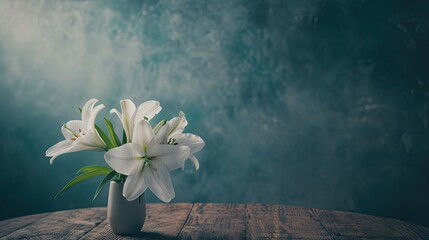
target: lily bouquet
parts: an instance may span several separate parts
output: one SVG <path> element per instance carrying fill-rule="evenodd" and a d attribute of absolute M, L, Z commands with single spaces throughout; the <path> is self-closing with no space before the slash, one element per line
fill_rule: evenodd
<path fill-rule="evenodd" d="M 61 126 L 61 131 L 65 139 L 47 149 L 46 154 L 52 165 L 56 158 L 62 154 L 86 150 L 105 151 L 104 158 L 108 166 L 94 165 L 84 167 L 79 170 L 78 175 L 69 182 L 59 191 L 55 197 L 65 190 L 77 184 L 94 177 L 105 175 L 104 179 L 99 183 L 94 196 L 94 200 L 105 184 L 110 181 L 122 182 L 124 185 L 122 194 L 128 201 L 132 201 L 140 197 L 148 188 L 162 201 L 169 202 L 176 196 L 174 191 L 169 172 L 180 168 L 184 168 L 186 160 L 191 160 L 198 171 L 199 163 L 194 154 L 202 149 L 205 144 L 202 138 L 196 135 L 183 132 L 188 123 L 183 112 L 180 112 L 178 116 L 168 120 L 162 120 L 153 128 L 149 122 L 162 109 L 159 102 L 153 100 L 144 102 L 137 107 L 131 100 L 120 100 L 121 112 L 113 108 L 110 113 L 116 114 L 122 123 L 123 135 L 121 141 L 115 131 L 113 125 L 108 119 L 104 117 L 107 133 L 94 123 L 98 114 L 106 106 L 102 104 L 95 106 L 97 99 L 91 99 L 85 103 L 81 110 L 81 120 L 72 120 Z"/>

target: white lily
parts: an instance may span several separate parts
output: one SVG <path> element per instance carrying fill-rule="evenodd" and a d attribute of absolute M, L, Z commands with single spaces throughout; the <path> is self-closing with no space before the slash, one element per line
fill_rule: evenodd
<path fill-rule="evenodd" d="M 205 145 L 205 143 L 202 138 L 196 135 L 188 133 L 183 133 L 185 134 L 176 135 L 175 142 L 179 146 L 186 146 L 190 148 L 190 153 L 188 159 L 192 161 L 194 165 L 196 170 L 200 169 L 199 168 L 199 163 L 198 159 L 194 156 L 194 153 L 199 152 Z"/>
<path fill-rule="evenodd" d="M 80 151 L 87 150 L 104 151 L 108 145 L 104 142 L 101 138 L 95 128 L 95 121 L 97 114 L 106 107 L 102 104 L 94 107 L 95 103 L 99 100 L 95 99 L 91 99 L 83 105 L 81 116 L 82 120 L 72 120 L 68 122 L 61 127 L 61 130 L 66 140 L 60 141 L 60 142 L 47 149 L 46 154 L 47 157 L 51 157 L 50 164 L 53 164 L 53 161 L 60 155 L 67 153 Z"/>
<path fill-rule="evenodd" d="M 167 131 L 167 134 L 163 141 L 169 144 L 181 146 L 186 146 L 190 148 L 190 154 L 188 159 L 192 161 L 197 171 L 199 168 L 199 162 L 197 158 L 193 154 L 200 151 L 205 145 L 205 143 L 202 138 L 196 135 L 188 133 L 183 133 L 184 130 L 188 123 L 186 119 L 185 114 L 180 110 L 179 116 L 174 118 L 167 122 L 167 124 L 162 128 L 167 128 L 163 131 Z M 160 132 L 163 129 L 161 128 Z M 184 165 L 181 167 L 184 168 Z"/>
<path fill-rule="evenodd" d="M 180 168 L 185 160 L 189 157 L 190 152 L 190 148 L 186 146 L 177 146 L 160 143 L 167 133 L 167 128 L 163 128 L 155 135 L 152 128 L 146 120 L 141 120 L 134 126 L 132 142 L 128 143 L 116 148 L 110 149 L 105 155 L 105 159 L 109 166 L 120 173 L 128 176 L 124 184 L 123 195 L 127 200 L 131 201 L 137 199 L 148 188 L 160 199 L 165 202 L 170 202 L 175 196 L 174 189 L 171 180 L 169 172 L 170 171 Z"/>
<path fill-rule="evenodd" d="M 122 113 L 115 109 L 111 109 L 110 113 L 115 113 L 121 121 L 123 128 L 127 137 L 127 142 L 131 142 L 133 135 L 133 131 L 134 127 L 140 120 L 144 119 L 149 121 L 157 114 L 161 111 L 161 107 L 159 102 L 152 100 L 144 102 L 137 107 L 135 105 L 130 99 L 120 100 L 121 109 Z"/>

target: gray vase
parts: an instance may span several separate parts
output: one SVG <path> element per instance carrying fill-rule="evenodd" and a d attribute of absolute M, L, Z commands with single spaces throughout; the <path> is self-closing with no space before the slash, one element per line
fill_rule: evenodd
<path fill-rule="evenodd" d="M 146 215 L 146 208 L 145 204 L 144 195 L 141 196 L 141 200 L 139 203 L 139 198 L 133 201 L 129 201 L 122 195 L 124 183 L 119 183 L 111 180 L 108 199 L 107 216 L 109 222 L 112 230 L 115 234 L 126 235 L 136 234 L 140 232 L 144 224 Z"/>

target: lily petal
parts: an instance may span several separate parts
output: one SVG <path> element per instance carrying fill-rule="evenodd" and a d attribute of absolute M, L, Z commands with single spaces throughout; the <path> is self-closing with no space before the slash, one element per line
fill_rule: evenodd
<path fill-rule="evenodd" d="M 161 107 L 159 102 L 158 101 L 150 100 L 145 102 L 144 102 L 138 106 L 138 107 L 133 117 L 134 123 L 136 123 L 146 117 L 147 119 L 147 121 L 149 121 L 157 114 L 162 110 L 162 107 Z"/>
<path fill-rule="evenodd" d="M 147 187 L 146 183 L 144 179 L 144 171 L 137 171 L 137 172 L 133 174 L 128 176 L 125 182 L 123 190 L 123 195 L 128 201 L 132 201 L 136 199 L 143 194 Z"/>
<path fill-rule="evenodd" d="M 72 147 L 73 140 L 64 140 L 62 141 L 61 141 L 47 149 L 45 154 L 47 157 L 51 157 L 50 162 L 51 166 L 52 165 L 54 161 L 58 156 L 63 154 L 69 152 Z"/>
<path fill-rule="evenodd" d="M 106 107 L 102 104 L 99 105 L 92 109 L 89 117 L 86 122 L 84 121 L 86 125 L 86 131 L 95 131 L 95 121 L 96 117 L 101 110 L 105 108 Z"/>
<path fill-rule="evenodd" d="M 56 153 L 64 151 L 64 149 L 70 148 L 73 141 L 71 140 L 63 140 L 52 146 L 46 150 L 45 155 L 48 157 L 50 157 L 56 154 Z"/>
<path fill-rule="evenodd" d="M 144 152 L 142 153 L 138 144 L 132 143 L 128 143 L 116 148 L 110 149 L 104 156 L 106 163 L 116 171 L 122 174 L 128 175 L 132 175 L 134 173 L 139 171 L 143 166 L 144 162 L 141 157 L 144 156 Z"/>
<path fill-rule="evenodd" d="M 126 100 L 121 100 L 120 102 L 122 114 L 122 124 L 126 134 L 129 143 L 130 142 L 131 142 L 133 130 L 133 126 L 132 117 L 133 116 L 135 111 L 136 111 L 136 107 L 134 103 L 129 99 L 124 99 Z"/>
<path fill-rule="evenodd" d="M 151 157 L 152 156 L 156 156 L 153 160 L 154 162 L 158 161 L 160 162 L 167 167 L 169 171 L 171 171 L 175 170 L 184 166 L 184 162 L 189 156 L 190 152 L 190 148 L 186 146 L 178 146 L 163 144 L 161 145 L 157 145 L 147 150 L 147 154 Z"/>
<path fill-rule="evenodd" d="M 84 128 L 83 121 L 79 120 L 72 120 L 68 122 L 61 127 L 61 130 L 65 139 L 71 140 L 73 138 L 75 139 L 80 135 Z"/>
<path fill-rule="evenodd" d="M 171 137 L 180 134 L 184 131 L 184 129 L 188 124 L 185 115 L 181 110 L 179 113 L 179 116 L 172 119 L 168 122 L 168 124 L 170 128 L 170 130 L 168 134 Z"/>
<path fill-rule="evenodd" d="M 91 112 L 95 104 L 98 100 L 94 98 L 89 100 L 84 104 L 84 105 L 82 109 L 82 114 L 81 112 L 82 117 L 82 121 L 84 122 L 88 122 L 89 118 L 90 118 Z"/>
<path fill-rule="evenodd" d="M 107 146 L 106 144 L 97 133 L 91 130 L 83 137 L 77 138 L 75 142 L 76 147 L 78 147 L 80 151 L 81 150 L 88 150 L 103 151 L 105 150 Z"/>
<path fill-rule="evenodd" d="M 167 124 L 161 127 L 161 128 L 152 139 L 148 144 L 148 146 L 153 146 L 159 144 L 166 144 L 168 140 L 168 135 L 167 135 L 169 131 L 169 127 Z"/>
<path fill-rule="evenodd" d="M 181 146 L 187 146 L 191 148 L 191 153 L 195 153 L 201 150 L 205 145 L 205 143 L 202 138 L 196 135 L 188 133 L 184 133 L 186 134 L 181 134 L 176 140 L 177 144 Z"/>
<path fill-rule="evenodd" d="M 110 115 L 111 114 L 115 113 L 122 123 L 122 115 L 119 111 L 115 109 L 111 109 L 110 111 Z"/>
<path fill-rule="evenodd" d="M 161 200 L 165 202 L 170 202 L 175 196 L 174 188 L 173 187 L 168 169 L 166 166 L 159 162 L 153 160 L 149 165 L 145 166 L 144 173 L 144 178 L 147 185 L 152 192 Z"/>
<path fill-rule="evenodd" d="M 199 171 L 199 162 L 197 158 L 192 154 L 191 155 L 190 153 L 189 158 L 193 163 L 195 167 L 196 172 L 198 169 Z"/>
<path fill-rule="evenodd" d="M 141 146 L 143 148 L 145 148 L 152 139 L 154 136 L 154 134 L 151 126 L 147 121 L 143 120 L 141 120 L 134 126 L 134 130 L 133 135 L 132 142 L 137 144 Z"/>

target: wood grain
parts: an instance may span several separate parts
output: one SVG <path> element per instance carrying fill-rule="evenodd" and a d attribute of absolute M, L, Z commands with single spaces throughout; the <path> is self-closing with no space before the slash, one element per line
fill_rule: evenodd
<path fill-rule="evenodd" d="M 106 208 L 97 208 L 81 209 L 39 214 L 16 218 L 0 222 L 0 239 L 360 239 L 414 239 L 429 239 L 429 228 L 397 220 L 355 213 L 298 207 L 282 205 L 251 204 L 178 203 L 176 204 L 147 204 L 147 214 L 145 224 L 141 233 L 130 236 L 121 236 L 113 233 L 106 218 Z"/>
<path fill-rule="evenodd" d="M 390 226 L 384 222 L 382 218 L 372 216 L 368 215 L 348 212 L 334 211 L 315 209 L 312 210 L 316 218 L 317 217 L 319 221 L 331 235 L 335 239 L 362 239 L 366 238 L 375 239 L 403 239 L 402 235 L 397 232 Z"/>
<path fill-rule="evenodd" d="M 42 218 L 48 215 L 48 213 L 45 213 L 41 214 L 36 214 L 23 217 L 19 218 L 11 219 L 0 222 L 0 237 L 6 236 L 7 235 L 21 228 L 25 227 Z"/>
<path fill-rule="evenodd" d="M 184 225 L 186 219 L 189 214 L 193 204 L 187 203 L 179 203 L 177 204 L 147 204 L 146 214 L 146 218 L 142 232 L 132 236 L 122 236 L 114 234 L 111 229 L 107 219 L 93 229 L 80 239 L 175 239 Z"/>
<path fill-rule="evenodd" d="M 3 239 L 23 239 L 31 237 L 31 239 L 77 239 L 84 235 L 105 219 L 105 208 L 93 208 L 89 209 L 84 209 L 61 211 L 52 213 L 38 220 L 1 238 Z"/>
<path fill-rule="evenodd" d="M 408 223 L 401 221 L 393 219 L 385 219 L 383 220 L 404 238 L 402 239 L 407 239 L 411 240 L 418 239 L 429 239 L 429 228 L 425 227 L 419 226 L 415 224 Z"/>
<path fill-rule="evenodd" d="M 292 207 L 280 205 L 252 204 L 254 205 L 247 205 L 247 216 L 248 221 L 247 226 L 247 237 L 254 239 L 266 238 L 269 239 L 333 239 L 330 235 L 317 219 L 313 217 L 311 209 L 296 207 Z"/>
<path fill-rule="evenodd" d="M 195 204 L 183 228 L 178 237 L 178 239 L 242 239 L 246 237 L 245 229 L 246 227 L 246 219 L 245 204 L 199 204 Z"/>

